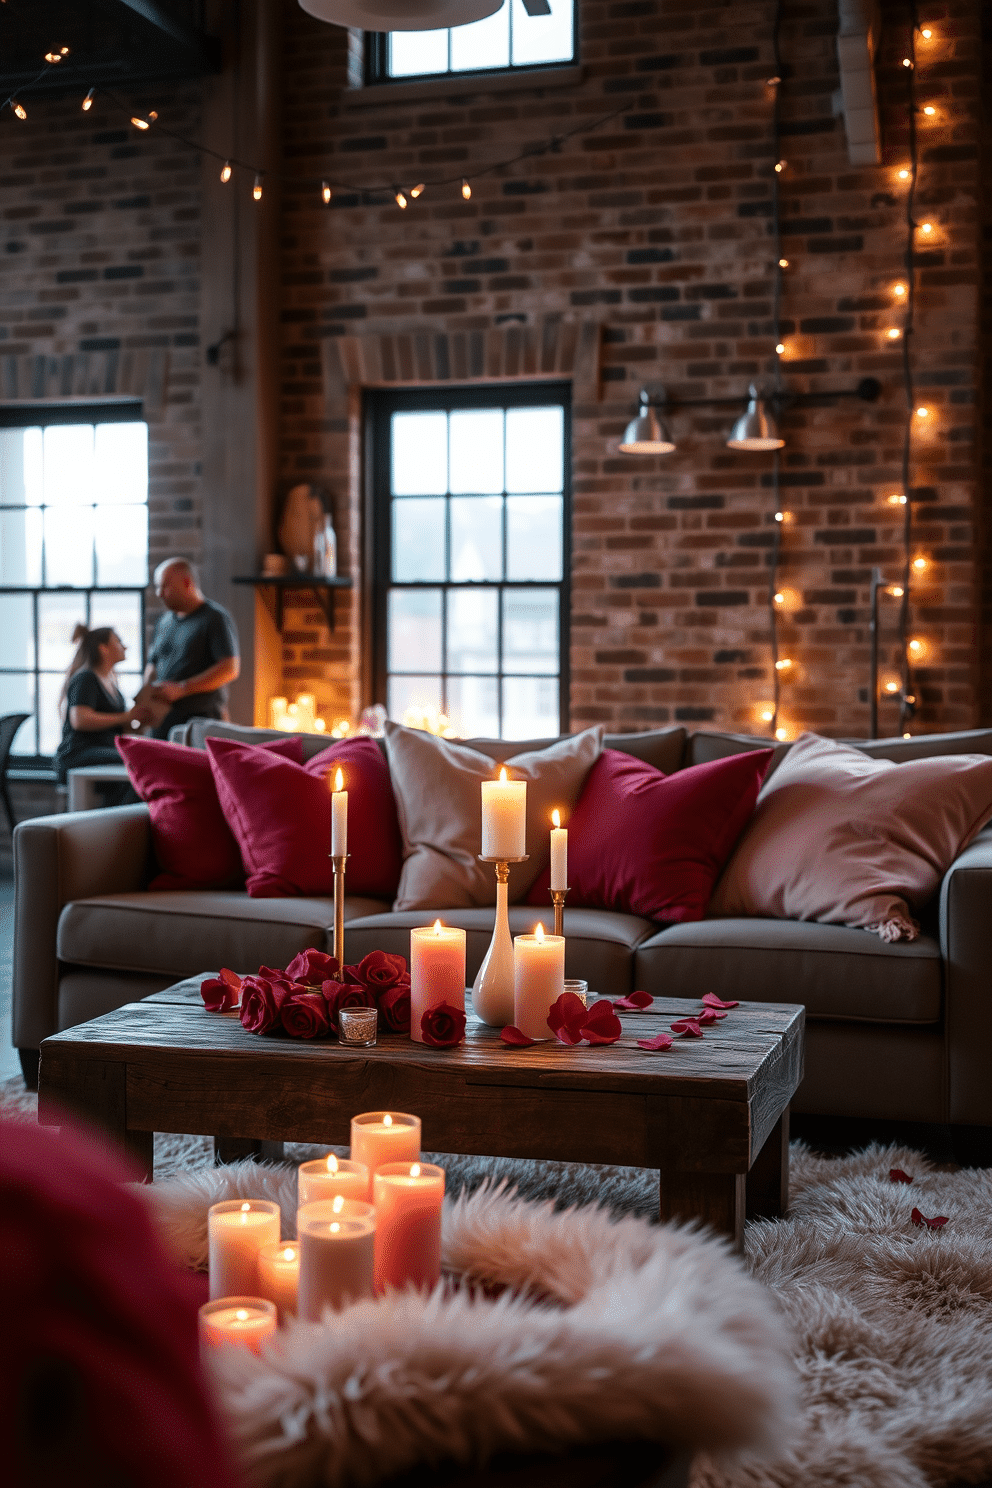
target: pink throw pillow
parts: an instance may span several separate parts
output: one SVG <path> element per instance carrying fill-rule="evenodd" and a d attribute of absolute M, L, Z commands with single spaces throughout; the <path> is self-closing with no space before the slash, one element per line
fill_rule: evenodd
<path fill-rule="evenodd" d="M 677 923 L 703 919 L 712 889 L 738 839 L 749 822 L 773 750 L 757 750 L 694 766 L 667 776 L 648 763 L 607 748 L 592 769 L 568 826 L 569 906 L 606 909 Z M 528 897 L 528 903 L 547 906 L 550 870 L 545 870 Z"/>
<path fill-rule="evenodd" d="M 374 740 L 366 738 L 342 741 L 317 754 L 303 766 L 277 757 L 259 758 L 259 752 L 236 742 L 210 736 L 206 743 L 221 805 L 242 853 L 250 897 L 271 898 L 313 895 L 326 896 L 333 892 L 333 873 L 330 857 L 330 773 L 341 767 L 349 797 L 347 892 L 392 900 L 398 884 L 402 861 L 401 840 L 390 776 L 383 754 Z"/>
<path fill-rule="evenodd" d="M 232 887 L 245 882 L 241 854 L 221 808 L 208 755 L 204 750 L 147 737 L 120 735 L 116 743 L 135 791 L 149 807 L 154 850 L 161 872 L 149 883 L 152 890 L 182 890 Z M 297 735 L 250 747 L 252 753 L 268 752 L 302 764 L 302 741 Z"/>

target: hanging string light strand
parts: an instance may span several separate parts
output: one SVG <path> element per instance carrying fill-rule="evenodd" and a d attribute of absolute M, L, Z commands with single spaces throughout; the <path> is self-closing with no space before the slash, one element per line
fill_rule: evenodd
<path fill-rule="evenodd" d="M 780 193 L 782 174 L 778 167 L 781 163 L 781 98 L 783 74 L 780 45 L 782 18 L 782 0 L 776 0 L 773 29 L 774 72 L 768 83 L 773 89 L 772 121 L 774 169 L 771 176 L 773 256 L 774 401 L 777 409 L 781 395 L 781 361 L 782 355 L 781 312 L 785 263 L 782 252 Z M 769 731 L 775 738 L 780 735 L 781 675 L 779 645 L 778 579 L 781 556 L 784 523 L 781 519 L 780 494 L 780 449 L 773 451 L 772 482 L 775 515 L 769 564 L 767 601 L 773 696 Z"/>
<path fill-rule="evenodd" d="M 905 404 L 901 475 L 901 489 L 903 516 L 903 555 L 899 617 L 900 673 L 900 732 L 905 731 L 916 709 L 916 695 L 913 673 L 910 636 L 913 523 L 912 480 L 913 434 L 916 411 L 916 399 L 913 362 L 917 277 L 915 239 L 918 226 L 915 216 L 919 164 L 917 130 L 916 43 L 918 19 L 915 2 L 911 9 L 909 48 L 904 60 L 907 96 L 907 113 L 910 162 L 905 211 L 906 237 L 905 259 L 906 287 L 901 356 Z"/>

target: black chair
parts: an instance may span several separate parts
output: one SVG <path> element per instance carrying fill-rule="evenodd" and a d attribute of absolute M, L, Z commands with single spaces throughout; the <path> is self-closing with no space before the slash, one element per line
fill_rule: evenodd
<path fill-rule="evenodd" d="M 13 741 L 20 727 L 31 715 L 27 714 L 13 714 L 0 717 L 0 793 L 6 813 L 11 834 L 15 825 L 15 817 L 7 786 L 7 773 Z"/>

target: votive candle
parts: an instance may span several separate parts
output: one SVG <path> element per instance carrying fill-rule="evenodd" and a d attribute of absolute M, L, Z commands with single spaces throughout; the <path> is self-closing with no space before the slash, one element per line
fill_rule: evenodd
<path fill-rule="evenodd" d="M 375 1291 L 377 1295 L 389 1288 L 402 1288 L 408 1285 L 432 1288 L 440 1279 L 442 1210 L 445 1188 L 445 1171 L 439 1167 L 423 1163 L 392 1162 L 381 1166 L 372 1177 L 376 1219 L 375 1260 Z"/>
<path fill-rule="evenodd" d="M 534 934 L 514 936 L 514 1022 L 523 1034 L 534 1040 L 549 1039 L 553 1036 L 547 1022 L 549 1011 L 564 989 L 564 963 L 565 937 L 545 934 L 542 924 L 538 924 Z"/>
<path fill-rule="evenodd" d="M 257 1296 L 227 1296 L 204 1303 L 199 1309 L 198 1328 L 202 1356 L 214 1349 L 226 1346 L 237 1346 L 260 1355 L 264 1342 L 275 1334 L 277 1322 L 276 1307 L 272 1301 Z"/>
<path fill-rule="evenodd" d="M 526 854 L 526 782 L 508 780 L 506 767 L 502 767 L 497 781 L 485 781 L 481 782 L 482 826 L 481 857 L 508 860 L 523 858 Z"/>
<path fill-rule="evenodd" d="M 297 1297 L 299 1270 L 299 1247 L 295 1243 L 277 1242 L 262 1247 L 258 1256 L 259 1279 L 259 1294 L 269 1300 L 276 1306 L 281 1317 L 295 1315 L 297 1308 Z"/>
<path fill-rule="evenodd" d="M 374 1238 L 378 1219 L 371 1205 L 339 1197 L 329 1201 L 319 1201 L 308 1205 L 298 1211 L 298 1240 L 300 1251 L 298 1299 L 298 1316 L 305 1321 L 318 1321 L 326 1307 L 341 1308 L 351 1301 L 373 1295 L 374 1267 Z"/>
<path fill-rule="evenodd" d="M 432 927 L 411 929 L 410 970 L 411 1040 L 424 1043 L 421 1024 L 425 1012 L 445 1003 L 459 1010 L 464 1009 L 466 984 L 466 930 L 453 927 L 444 927 L 438 919 Z"/>
<path fill-rule="evenodd" d="M 322 1200 L 331 1200 L 340 1195 L 345 1198 L 366 1202 L 370 1195 L 370 1175 L 368 1167 L 363 1163 L 345 1159 L 339 1159 L 332 1153 L 325 1158 L 309 1161 L 300 1166 L 298 1174 L 298 1207 Z"/>
<path fill-rule="evenodd" d="M 280 1237 L 280 1208 L 272 1201 L 234 1199 L 214 1204 L 208 1211 L 209 1293 L 211 1299 L 236 1296 L 258 1296 L 258 1254 L 263 1246 L 278 1241 Z"/>
<path fill-rule="evenodd" d="M 371 1112 L 358 1115 L 351 1120 L 351 1146 L 350 1153 L 352 1161 L 364 1164 L 372 1175 L 381 1164 L 393 1161 L 418 1161 L 421 1149 L 421 1122 L 419 1117 L 399 1112 Z M 371 1182 L 367 1197 L 372 1198 Z"/>

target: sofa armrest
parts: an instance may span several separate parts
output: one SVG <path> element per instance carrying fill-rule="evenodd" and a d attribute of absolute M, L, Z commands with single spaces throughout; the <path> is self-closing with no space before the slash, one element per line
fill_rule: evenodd
<path fill-rule="evenodd" d="M 16 826 L 13 839 L 15 894 L 12 1003 L 13 1045 L 20 1049 L 37 1049 L 42 1039 L 58 1031 L 56 934 L 62 908 L 70 901 L 96 895 L 139 890 L 144 883 L 151 844 L 150 817 L 144 803 L 129 806 L 28 819 Z"/>
<path fill-rule="evenodd" d="M 940 942 L 945 982 L 945 1026 L 949 1119 L 952 1123 L 992 1127 L 992 825 L 983 829 L 947 871 L 940 890 Z"/>

